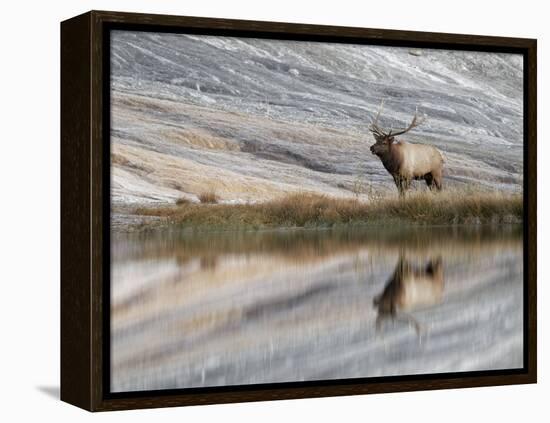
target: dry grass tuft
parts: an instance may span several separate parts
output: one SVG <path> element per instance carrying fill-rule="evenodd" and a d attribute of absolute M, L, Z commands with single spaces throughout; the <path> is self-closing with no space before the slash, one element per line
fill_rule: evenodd
<path fill-rule="evenodd" d="M 192 202 L 191 200 L 185 197 L 180 197 L 182 198 L 178 198 L 175 202 L 175 204 L 179 206 L 184 205 L 191 204 Z"/>
<path fill-rule="evenodd" d="M 201 203 L 211 204 L 215 204 L 218 203 L 218 197 L 215 192 L 211 191 L 207 191 L 209 192 L 204 192 L 199 194 L 198 197 Z"/>

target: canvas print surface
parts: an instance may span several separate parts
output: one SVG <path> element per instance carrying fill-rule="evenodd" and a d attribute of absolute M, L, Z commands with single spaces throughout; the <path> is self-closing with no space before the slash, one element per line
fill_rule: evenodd
<path fill-rule="evenodd" d="M 111 161 L 110 391 L 115 392 L 192 388 L 511 369 L 523 367 L 523 56 L 513 54 L 112 30 L 110 39 Z"/>

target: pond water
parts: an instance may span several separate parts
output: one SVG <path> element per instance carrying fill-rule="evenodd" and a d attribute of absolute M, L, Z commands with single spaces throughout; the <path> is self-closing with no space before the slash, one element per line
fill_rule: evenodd
<path fill-rule="evenodd" d="M 507 226 L 495 228 L 410 228 L 370 229 L 364 228 L 201 233 L 161 231 L 132 234 L 113 233 L 111 259 L 111 388 L 112 392 L 285 382 L 516 368 L 523 366 L 523 261 L 521 227 Z"/>

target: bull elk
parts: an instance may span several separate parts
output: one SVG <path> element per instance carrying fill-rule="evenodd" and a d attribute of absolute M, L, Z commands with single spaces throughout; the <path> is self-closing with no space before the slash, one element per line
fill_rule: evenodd
<path fill-rule="evenodd" d="M 393 275 L 388 281 L 382 293 L 373 299 L 373 304 L 377 309 L 378 314 L 376 322 L 377 329 L 379 329 L 383 319 L 390 318 L 396 321 L 404 321 L 414 325 L 416 331 L 420 336 L 421 326 L 410 313 L 416 310 L 436 305 L 441 302 L 443 295 L 444 282 L 442 261 L 441 257 L 429 261 L 426 266 L 416 267 L 401 255 Z"/>
<path fill-rule="evenodd" d="M 404 134 L 421 124 L 423 120 L 419 118 L 417 109 L 409 126 L 402 130 L 396 132 L 383 130 L 378 124 L 378 120 L 384 104 L 382 104 L 374 120 L 369 127 L 376 141 L 370 148 L 371 153 L 379 157 L 385 168 L 393 178 L 401 197 L 407 192 L 413 180 L 424 180 L 430 190 L 437 189 L 438 191 L 442 189 L 443 156 L 434 146 L 422 144 L 412 144 L 401 140 L 397 140 L 396 137 Z"/>

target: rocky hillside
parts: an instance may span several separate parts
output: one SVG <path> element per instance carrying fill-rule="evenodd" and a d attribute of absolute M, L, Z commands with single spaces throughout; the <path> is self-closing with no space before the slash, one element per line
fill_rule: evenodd
<path fill-rule="evenodd" d="M 446 158 L 445 186 L 466 184 L 492 190 L 521 191 L 523 162 L 522 87 L 523 66 L 521 56 L 491 53 L 429 50 L 353 45 L 115 31 L 112 35 L 112 126 L 111 143 L 113 174 L 112 184 L 113 204 L 118 205 L 153 202 L 170 203 L 183 196 L 196 202 L 198 193 L 213 191 L 225 202 L 262 201 L 288 192 L 309 191 L 339 196 L 368 195 L 373 192 L 393 189 L 391 180 L 377 158 L 368 152 L 373 139 L 367 128 L 382 99 L 386 101 L 380 124 L 398 129 L 408 124 L 416 108 L 427 117 L 424 124 L 405 136 L 408 141 L 430 143 L 438 147 Z"/>

